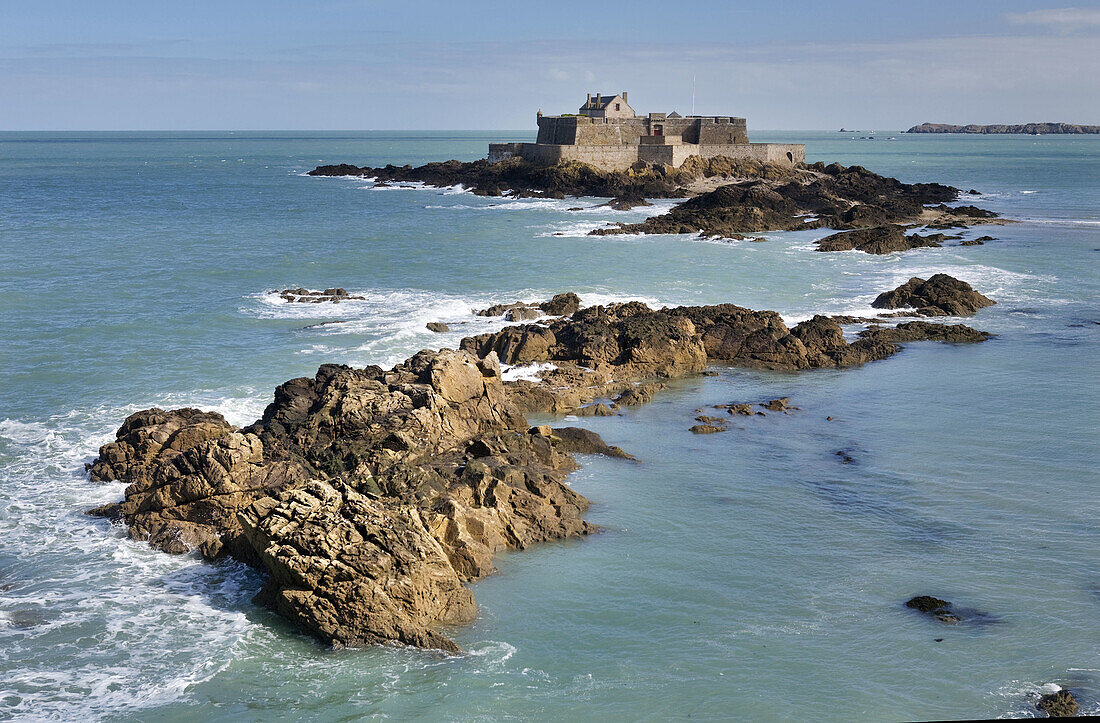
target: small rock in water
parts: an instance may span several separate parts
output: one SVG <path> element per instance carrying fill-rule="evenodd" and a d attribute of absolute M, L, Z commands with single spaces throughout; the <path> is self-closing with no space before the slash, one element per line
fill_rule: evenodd
<path fill-rule="evenodd" d="M 773 399 L 765 403 L 760 403 L 762 407 L 771 411 L 780 411 L 785 412 L 789 409 L 795 409 L 791 407 L 788 407 L 789 397 L 785 397 L 783 398 Z"/>
<path fill-rule="evenodd" d="M 425 325 L 427 329 L 433 332 L 439 333 L 450 332 L 450 327 L 446 323 L 438 322 L 429 322 Z"/>
<path fill-rule="evenodd" d="M 1048 717 L 1073 717 L 1077 715 L 1079 707 L 1074 695 L 1068 690 L 1063 689 L 1054 693 L 1042 696 L 1036 705 L 1037 709 L 1046 713 Z"/>
<path fill-rule="evenodd" d="M 696 424 L 688 430 L 695 434 L 711 434 L 728 431 L 726 427 L 708 424 Z"/>
<path fill-rule="evenodd" d="M 849 455 L 845 450 L 839 450 L 834 454 L 841 458 L 841 464 L 851 464 L 854 462 L 854 458 Z"/>
<path fill-rule="evenodd" d="M 950 611 L 951 603 L 941 599 L 926 595 L 920 595 L 912 598 L 905 603 L 906 607 L 913 609 L 925 614 L 929 615 L 946 624 L 956 624 L 962 621 L 961 617 Z"/>

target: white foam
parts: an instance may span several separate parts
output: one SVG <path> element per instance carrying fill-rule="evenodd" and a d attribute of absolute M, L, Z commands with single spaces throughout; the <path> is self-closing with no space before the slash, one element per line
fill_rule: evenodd
<path fill-rule="evenodd" d="M 502 364 L 501 366 L 502 372 L 501 377 L 503 381 L 512 381 L 525 380 L 535 382 L 540 381 L 542 374 L 557 369 L 557 365 L 549 363 L 536 362 L 528 365 L 519 365 L 515 366 Z"/>

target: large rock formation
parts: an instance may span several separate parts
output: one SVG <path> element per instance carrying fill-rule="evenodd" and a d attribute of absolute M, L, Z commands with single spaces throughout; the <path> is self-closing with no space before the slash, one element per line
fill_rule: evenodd
<path fill-rule="evenodd" d="M 545 324 L 518 325 L 462 341 L 460 350 L 423 351 L 390 370 L 323 365 L 312 378 L 297 378 L 280 385 L 260 421 L 239 430 L 218 415 L 192 409 L 143 411 L 130 416 L 91 467 L 92 479 L 126 481 L 125 500 L 92 511 L 127 524 L 131 536 L 172 554 L 196 549 L 209 559 L 230 555 L 266 570 L 269 580 L 256 599 L 332 646 L 393 642 L 455 651 L 458 647 L 435 627 L 471 620 L 477 608 L 464 584 L 490 572 L 496 551 L 590 533 L 594 527 L 581 518 L 588 502 L 563 482 L 576 465 L 571 453 L 631 457 L 585 429 L 529 427 L 520 409 L 571 409 L 612 392 L 621 406 L 646 402 L 668 377 L 701 371 L 710 361 L 781 370 L 848 366 L 888 356 L 899 349 L 891 337 L 870 335 L 848 344 L 836 322 L 821 315 L 788 329 L 776 312 L 752 310 L 730 304 L 658 310 L 633 302 L 580 310 Z M 500 360 L 510 364 L 542 363 L 549 369 L 541 382 L 502 382 Z M 907 330 L 905 339 L 935 338 L 938 324 Z M 562 296 L 553 309 L 567 310 L 576 297 Z"/>
<path fill-rule="evenodd" d="M 994 305 L 994 301 L 976 291 L 967 283 L 946 274 L 938 273 L 926 280 L 915 276 L 891 291 L 880 294 L 872 303 L 872 307 L 881 309 L 916 308 L 916 314 L 926 316 L 957 316 L 970 315 L 983 308 Z"/>
<path fill-rule="evenodd" d="M 562 482 L 575 464 L 570 456 L 554 448 L 554 436 L 528 432 L 525 420 L 504 392 L 495 355 L 480 360 L 463 351 L 422 352 L 390 371 L 324 365 L 314 378 L 294 379 L 280 386 L 261 420 L 243 430 L 234 429 L 218 415 L 188 410 L 139 412 L 126 420 L 115 442 L 105 445 L 92 469 L 92 479 L 128 481 L 125 501 L 94 511 L 126 521 L 133 536 L 171 553 L 196 548 L 209 558 L 230 554 L 264 567 L 271 576 L 259 599 L 331 645 L 358 645 L 390 641 L 455 650 L 456 646 L 431 626 L 469 620 L 476 608 L 463 583 L 489 573 L 494 552 L 550 539 L 585 534 L 594 529 L 580 517 L 588 503 Z"/>

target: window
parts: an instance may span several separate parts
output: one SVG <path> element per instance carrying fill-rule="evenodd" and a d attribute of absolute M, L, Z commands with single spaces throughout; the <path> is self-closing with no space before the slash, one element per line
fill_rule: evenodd
<path fill-rule="evenodd" d="M 618 111 L 620 110 L 620 105 L 621 104 L 617 103 L 615 105 L 615 110 Z"/>
<path fill-rule="evenodd" d="M 654 126 L 654 136 L 663 136 L 663 125 L 658 124 Z"/>

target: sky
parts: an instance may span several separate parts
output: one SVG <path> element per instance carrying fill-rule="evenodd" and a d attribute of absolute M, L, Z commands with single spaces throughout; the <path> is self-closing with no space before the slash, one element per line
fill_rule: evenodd
<path fill-rule="evenodd" d="M 859 0 L 680 1 L 514 0 L 217 0 L 0 0 L 0 130 L 205 130 L 533 129 L 535 113 L 575 112 L 587 93 L 628 91 L 637 112 L 691 111 L 693 77 L 696 113 L 747 116 L 750 129 L 903 129 L 921 122 L 964 123 L 1066 122 L 1100 124 L 1100 3 L 1070 5 L 1014 0 L 922 0 L 902 3 Z"/>

